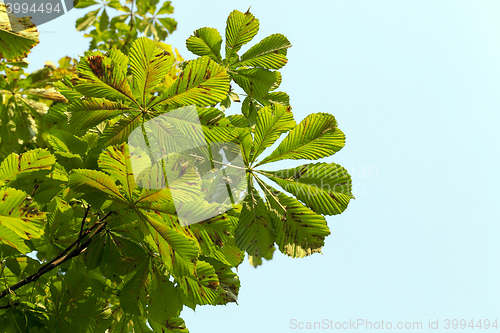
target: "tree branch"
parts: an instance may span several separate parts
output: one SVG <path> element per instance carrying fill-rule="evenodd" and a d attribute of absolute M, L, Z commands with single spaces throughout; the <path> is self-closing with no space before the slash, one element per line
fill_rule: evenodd
<path fill-rule="evenodd" d="M 109 212 L 91 227 L 81 234 L 79 238 L 51 261 L 39 268 L 38 272 L 29 276 L 13 285 L 0 292 L 0 299 L 6 296 L 10 293 L 29 283 L 36 281 L 43 275 L 49 272 L 63 263 L 82 253 L 88 246 L 92 240 L 92 236 L 101 231 L 106 225 L 102 222 L 112 213 Z M 90 234 L 87 240 L 80 245 L 80 242 L 89 234 Z M 76 246 L 76 247 L 72 252 L 71 249 Z"/>
<path fill-rule="evenodd" d="M 13 306 L 16 306 L 20 304 L 21 303 L 17 301 L 11 304 L 8 304 L 4 306 L 0 306 L 0 309 L 4 309 L 9 308 Z"/>
<path fill-rule="evenodd" d="M 88 204 L 83 218 L 81 223 L 81 227 L 78 239 L 81 239 L 82 237 L 83 232 L 84 228 L 85 221 L 87 217 L 90 207 L 90 204 L 89 206 Z M 77 248 L 79 244 L 78 242 L 77 246 Z"/>

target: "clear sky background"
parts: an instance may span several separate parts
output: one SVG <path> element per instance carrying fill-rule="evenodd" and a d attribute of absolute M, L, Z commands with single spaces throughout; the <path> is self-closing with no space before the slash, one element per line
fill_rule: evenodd
<path fill-rule="evenodd" d="M 500 327 L 500 175 L 500 19 L 500 1 L 423 0 L 261 1 L 185 1 L 174 0 L 174 18 L 179 22 L 178 30 L 166 41 L 179 49 L 186 60 L 194 57 L 185 48 L 185 41 L 195 29 L 206 26 L 217 28 L 223 36 L 227 16 L 234 8 L 244 12 L 252 5 L 251 11 L 260 21 L 260 32 L 250 45 L 273 33 L 284 33 L 292 43 L 280 90 L 289 93 L 297 122 L 314 111 L 334 114 L 347 138 L 346 145 L 338 154 L 323 160 L 341 164 L 351 172 L 356 199 L 342 215 L 327 218 L 332 235 L 328 237 L 323 252 L 304 259 L 291 259 L 277 252 L 274 259 L 255 269 L 245 262 L 238 268 L 242 286 L 237 305 L 200 307 L 194 312 L 187 308 L 182 314 L 191 333 L 260 332 L 312 331 L 292 329 L 291 320 L 310 322 L 326 320 L 337 322 L 361 319 L 373 322 L 423 322 L 423 332 L 445 332 L 445 319 L 497 320 Z M 81 56 L 88 46 L 88 40 L 75 30 L 74 23 L 86 11 L 74 9 L 63 17 L 40 26 L 41 42 L 29 57 L 32 70 L 41 67 L 46 60 L 56 61 L 63 56 Z M 272 165 L 275 169 L 299 165 L 303 160 Z M 429 321 L 438 321 L 439 330 L 428 330 Z"/>

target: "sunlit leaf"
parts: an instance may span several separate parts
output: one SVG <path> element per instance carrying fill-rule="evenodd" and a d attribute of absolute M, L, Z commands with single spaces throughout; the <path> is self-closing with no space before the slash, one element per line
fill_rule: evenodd
<path fill-rule="evenodd" d="M 333 155 L 343 147 L 345 143 L 345 137 L 342 131 L 337 128 L 337 123 L 335 119 L 332 115 L 324 113 L 316 113 L 308 116 L 298 125 L 292 129 L 280 144 L 272 153 L 256 165 L 256 166 L 285 159 L 317 159 Z"/>
<path fill-rule="evenodd" d="M 11 246 L 22 252 L 26 252 L 27 248 L 23 241 L 24 240 L 41 237 L 43 233 L 43 222 L 46 218 L 45 213 L 40 211 L 37 205 L 30 199 L 26 193 L 12 188 L 7 188 L 0 191 L 0 227 L 4 233 L 0 233 L 0 242 Z"/>
<path fill-rule="evenodd" d="M 0 59 L 3 58 L 9 60 L 26 57 L 30 51 L 39 41 L 39 33 L 34 24 L 30 21 L 29 17 L 24 17 L 18 18 L 12 13 L 7 13 L 7 8 L 4 3 L 0 3 Z"/>
<path fill-rule="evenodd" d="M 353 196 L 351 192 L 351 178 L 346 169 L 336 164 L 318 163 L 316 164 L 309 164 L 290 169 L 274 171 L 265 171 L 265 175 L 278 184 L 284 189 L 294 195 L 314 211 L 320 214 L 332 215 L 342 213 L 347 207 Z"/>

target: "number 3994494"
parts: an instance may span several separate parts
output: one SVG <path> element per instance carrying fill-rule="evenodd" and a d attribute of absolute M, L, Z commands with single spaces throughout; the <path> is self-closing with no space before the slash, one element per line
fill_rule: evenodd
<path fill-rule="evenodd" d="M 45 3 L 36 3 L 32 4 L 24 3 L 6 3 L 6 10 L 8 14 L 12 13 L 17 14 L 22 13 L 26 14 L 31 13 L 46 13 L 48 14 L 54 12 L 59 13 L 64 10 L 60 6 L 60 2 L 54 5 L 51 3 Z"/>

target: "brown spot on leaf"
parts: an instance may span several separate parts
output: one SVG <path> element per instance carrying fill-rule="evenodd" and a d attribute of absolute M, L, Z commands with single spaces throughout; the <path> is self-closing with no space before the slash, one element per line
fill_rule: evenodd
<path fill-rule="evenodd" d="M 89 56 L 87 60 L 89 66 L 91 70 L 98 78 L 102 79 L 104 73 L 103 69 L 102 62 L 103 57 L 98 55 L 96 56 Z"/>

